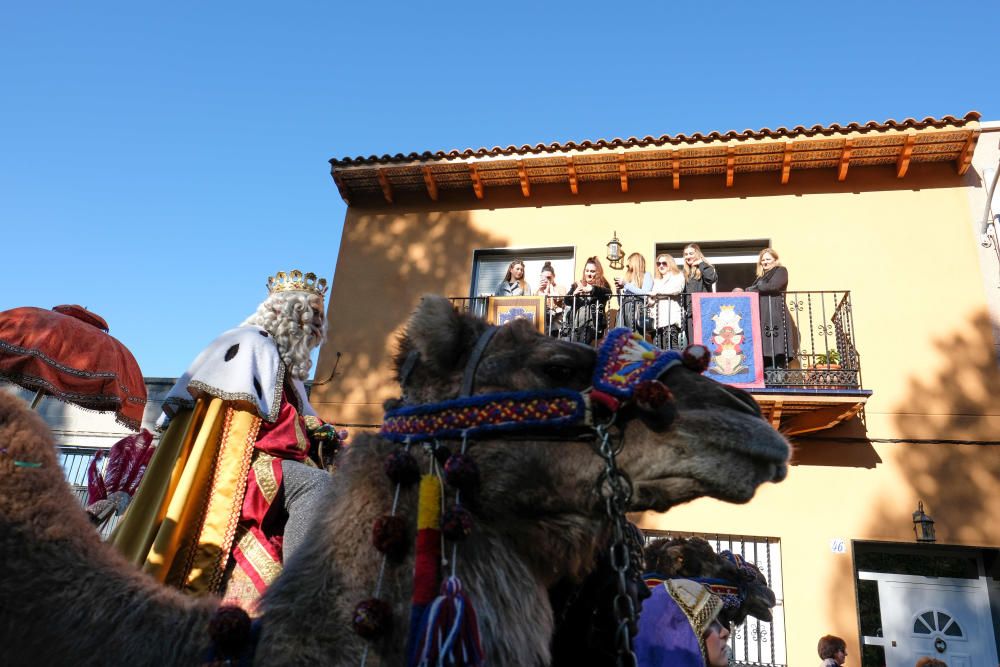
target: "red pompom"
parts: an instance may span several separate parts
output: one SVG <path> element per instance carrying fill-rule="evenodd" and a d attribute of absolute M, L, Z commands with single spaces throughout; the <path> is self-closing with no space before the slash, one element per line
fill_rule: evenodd
<path fill-rule="evenodd" d="M 634 398 L 640 407 L 647 410 L 657 410 L 674 399 L 672 393 L 668 387 L 662 383 L 656 380 L 651 380 L 640 383 L 636 388 L 634 394 Z"/>
<path fill-rule="evenodd" d="M 463 540 L 471 533 L 474 523 L 472 514 L 466 509 L 459 505 L 455 505 L 444 513 L 441 522 L 441 531 L 445 538 L 452 541 L 459 541 Z"/>
<path fill-rule="evenodd" d="M 433 454 L 438 464 L 443 467 L 452 454 L 451 450 L 446 446 L 438 443 L 433 450 Z"/>
<path fill-rule="evenodd" d="M 710 352 L 706 346 L 698 344 L 694 344 L 689 346 L 682 352 L 682 363 L 689 369 L 702 374 L 708 368 L 710 361 Z"/>
<path fill-rule="evenodd" d="M 394 559 L 400 559 L 405 555 L 408 544 L 406 522 L 399 516 L 383 515 L 376 520 L 373 526 L 372 543 L 377 550 Z"/>
<path fill-rule="evenodd" d="M 353 629 L 358 635 L 366 639 L 375 639 L 385 634 L 391 627 L 392 616 L 389 604 L 382 600 L 375 598 L 370 598 L 359 603 L 355 608 L 352 620 Z"/>
<path fill-rule="evenodd" d="M 390 454 L 386 459 L 384 467 L 385 472 L 390 479 L 395 483 L 407 486 L 414 484 L 420 480 L 420 467 L 415 457 L 405 450 L 400 449 Z"/>
<path fill-rule="evenodd" d="M 464 492 L 473 492 L 478 488 L 480 480 L 480 474 L 478 466 L 471 457 L 461 454 L 453 454 L 446 462 L 444 467 L 445 479 L 449 485 Z"/>
<path fill-rule="evenodd" d="M 208 632 L 215 648 L 222 657 L 229 658 L 239 657 L 248 646 L 251 636 L 251 621 L 249 615 L 243 608 L 233 605 L 224 605 L 217 608 L 209 623 Z"/>

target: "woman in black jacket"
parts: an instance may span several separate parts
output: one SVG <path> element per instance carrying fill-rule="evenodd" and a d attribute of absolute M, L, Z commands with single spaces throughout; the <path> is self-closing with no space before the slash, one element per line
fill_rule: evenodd
<path fill-rule="evenodd" d="M 562 326 L 561 337 L 580 342 L 590 343 L 603 336 L 606 329 L 606 305 L 611 295 L 611 289 L 603 273 L 603 269 L 598 258 L 594 256 L 587 259 L 581 278 L 578 282 L 573 283 L 564 300 L 566 310 Z"/>
<path fill-rule="evenodd" d="M 686 283 L 685 290 L 688 294 L 713 291 L 712 286 L 718 281 L 718 275 L 714 266 L 707 262 L 698 244 L 692 243 L 685 246 L 683 253 L 684 264 L 683 269 Z"/>
<path fill-rule="evenodd" d="M 786 368 L 788 362 L 794 358 L 796 348 L 795 333 L 785 301 L 784 293 L 788 285 L 788 270 L 780 264 L 778 252 L 771 248 L 765 248 L 759 254 L 756 271 L 757 277 L 751 286 L 747 287 L 746 291 L 760 293 L 759 302 L 762 349 L 766 367 Z"/>
<path fill-rule="evenodd" d="M 686 312 L 686 344 L 703 343 L 703 341 L 695 341 L 693 335 L 694 331 L 691 306 L 692 298 L 690 294 L 713 291 L 712 287 L 718 280 L 718 274 L 715 268 L 705 258 L 698 244 L 691 243 L 684 247 L 683 256 L 683 271 L 685 279 L 684 298 L 684 308 Z"/>

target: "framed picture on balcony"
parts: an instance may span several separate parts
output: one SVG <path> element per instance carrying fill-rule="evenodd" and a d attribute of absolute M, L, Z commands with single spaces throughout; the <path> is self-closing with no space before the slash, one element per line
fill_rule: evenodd
<path fill-rule="evenodd" d="M 710 363 L 705 375 L 720 382 L 742 388 L 761 388 L 765 387 L 760 323 L 759 298 L 756 292 L 728 292 L 724 293 L 692 293 L 691 313 L 692 317 L 692 342 L 704 345 L 710 351 Z"/>
<path fill-rule="evenodd" d="M 490 297 L 488 306 L 487 319 L 491 324 L 502 325 L 519 318 L 526 319 L 533 323 L 540 333 L 544 333 L 545 323 L 544 296 L 506 296 L 504 297 Z"/>

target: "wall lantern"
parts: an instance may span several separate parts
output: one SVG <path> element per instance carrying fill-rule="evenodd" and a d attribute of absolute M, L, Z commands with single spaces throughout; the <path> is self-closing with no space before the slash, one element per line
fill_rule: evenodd
<path fill-rule="evenodd" d="M 617 232 L 615 230 L 612 240 L 607 243 L 607 258 L 610 268 L 618 270 L 624 268 L 623 257 L 623 252 L 621 243 L 617 236 Z"/>
<path fill-rule="evenodd" d="M 932 543 L 936 541 L 934 524 L 934 520 L 924 512 L 922 501 L 918 501 L 918 509 L 912 514 L 914 531 L 917 542 Z"/>

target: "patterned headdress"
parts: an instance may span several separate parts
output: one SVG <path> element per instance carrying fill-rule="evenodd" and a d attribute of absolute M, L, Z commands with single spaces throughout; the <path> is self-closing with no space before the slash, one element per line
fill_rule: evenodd
<path fill-rule="evenodd" d="M 639 631 L 635 641 L 635 653 L 639 664 L 667 664 L 673 667 L 703 667 L 707 662 L 707 652 L 703 636 L 704 632 L 718 616 L 723 607 L 723 601 L 700 583 L 686 579 L 669 579 L 653 589 L 651 598 L 644 602 L 639 621 Z"/>

